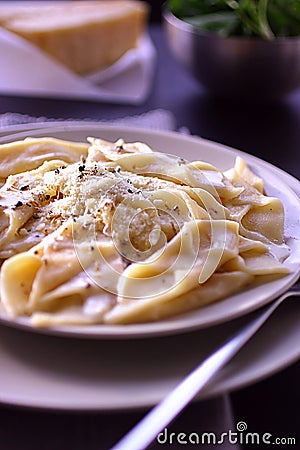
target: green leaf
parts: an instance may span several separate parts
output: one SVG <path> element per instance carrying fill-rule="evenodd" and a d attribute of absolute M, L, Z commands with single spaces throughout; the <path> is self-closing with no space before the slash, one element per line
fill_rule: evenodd
<path fill-rule="evenodd" d="M 270 2 L 268 14 L 270 25 L 273 31 L 276 36 L 300 36 L 300 0 L 274 0 Z"/>

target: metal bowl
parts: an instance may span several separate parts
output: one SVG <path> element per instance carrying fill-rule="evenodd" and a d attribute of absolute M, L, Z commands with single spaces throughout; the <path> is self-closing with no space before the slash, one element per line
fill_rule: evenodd
<path fill-rule="evenodd" d="M 276 98 L 300 88 L 300 38 L 296 37 L 284 38 L 278 38 L 272 41 L 267 41 L 259 38 L 231 37 L 222 37 L 206 32 L 201 31 L 184 21 L 174 16 L 169 10 L 165 9 L 163 13 L 163 21 L 169 46 L 174 56 L 189 72 L 193 74 L 203 87 L 217 95 L 228 97 L 244 97 L 248 99 L 271 98 Z"/>

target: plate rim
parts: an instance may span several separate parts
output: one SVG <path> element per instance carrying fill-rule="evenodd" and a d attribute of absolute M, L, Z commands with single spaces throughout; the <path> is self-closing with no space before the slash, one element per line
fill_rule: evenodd
<path fill-rule="evenodd" d="M 264 363 L 256 362 L 257 348 L 257 344 L 254 349 L 247 358 L 247 365 L 245 369 L 238 358 L 240 354 L 237 355 L 237 362 L 233 367 L 233 374 L 229 373 L 229 375 L 219 372 L 221 379 L 217 376 L 193 401 L 200 401 L 205 400 L 249 386 L 277 373 L 300 359 L 300 347 L 291 354 L 283 353 L 283 349 L 279 350 L 282 356 L 278 361 L 278 356 L 273 358 L 268 362 L 267 367 Z M 35 398 L 30 400 L 17 397 L 15 393 L 8 395 L 6 390 L 6 398 L 1 397 L 0 391 L 0 405 L 7 405 L 28 410 L 37 410 L 53 412 L 53 411 L 77 413 L 99 412 L 108 413 L 127 411 L 136 411 L 155 406 L 159 400 L 156 393 L 153 398 L 146 397 L 146 399 L 138 397 L 128 400 L 128 395 L 121 399 L 120 404 L 112 404 L 107 400 L 104 402 L 98 399 L 91 402 L 79 403 L 68 400 L 68 395 L 66 404 L 51 395 L 51 401 L 40 400 L 40 396 L 36 394 Z M 171 372 L 167 377 L 167 383 L 174 383 L 174 376 Z M 269 347 L 270 335 L 270 329 L 264 341 Z M 284 319 L 285 327 L 287 327 L 285 321 L 291 311 L 284 312 Z M 86 386 L 88 383 L 87 379 L 82 379 L 80 385 Z M 261 332 L 265 333 L 266 328 L 271 326 L 268 322 Z M 39 369 L 38 376 L 44 373 L 43 369 Z M 242 351 L 248 352 L 246 345 Z M 173 386 L 167 388 L 166 395 Z M 66 381 L 58 379 L 60 384 Z M 254 336 L 253 340 L 258 339 L 258 336 Z M 243 327 L 239 322 L 238 328 Z M 0 345 L 0 359 L 2 350 Z M 146 382 L 145 386 L 149 388 L 149 386 Z M 176 380 L 179 375 L 176 373 Z M 229 330 L 229 335 L 233 332 Z M 62 340 L 62 345 L 66 340 Z M 230 360 L 229 365 L 233 363 Z M 163 383 L 166 383 L 165 377 Z M 38 390 L 40 393 L 41 386 Z M 182 379 L 181 374 L 179 380 Z"/>

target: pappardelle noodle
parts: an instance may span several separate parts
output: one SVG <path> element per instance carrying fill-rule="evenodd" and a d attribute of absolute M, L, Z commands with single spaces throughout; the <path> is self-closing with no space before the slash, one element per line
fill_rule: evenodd
<path fill-rule="evenodd" d="M 222 172 L 207 162 L 198 161 L 190 162 L 173 155 L 154 151 L 145 143 L 108 142 L 99 138 L 88 138 L 86 143 L 66 141 L 48 137 L 28 139 L 0 145 L 0 257 L 1 261 L 0 284 L 1 305 L 8 317 L 28 316 L 34 326 L 106 324 L 125 324 L 160 320 L 192 310 L 227 297 L 251 284 L 286 275 L 289 271 L 282 262 L 286 256 L 278 257 L 277 249 L 284 249 L 284 209 L 280 200 L 265 194 L 263 180 L 254 174 L 242 158 L 237 156 L 234 167 Z"/>

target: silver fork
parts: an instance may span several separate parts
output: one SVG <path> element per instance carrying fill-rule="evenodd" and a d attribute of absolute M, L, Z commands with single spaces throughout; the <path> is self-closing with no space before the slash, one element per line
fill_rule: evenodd
<path fill-rule="evenodd" d="M 282 304 L 284 300 L 290 297 L 300 295 L 300 280 L 298 282 L 274 301 L 271 305 L 267 305 L 262 311 L 260 311 L 258 316 L 239 331 L 212 354 L 202 362 L 189 374 L 157 405 L 115 445 L 110 450 L 144 450 L 151 444 L 158 435 L 189 403 L 203 388 L 223 366 L 233 358 L 238 352 L 262 326 L 278 307 Z"/>

